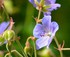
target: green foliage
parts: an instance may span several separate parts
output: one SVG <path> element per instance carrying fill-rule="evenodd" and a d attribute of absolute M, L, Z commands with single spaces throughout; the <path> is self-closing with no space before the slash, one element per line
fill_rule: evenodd
<path fill-rule="evenodd" d="M 28 36 L 34 35 L 32 33 L 35 23 L 34 18 L 33 20 L 32 16 L 35 17 L 37 16 L 36 12 L 37 13 L 35 8 L 33 8 L 32 4 L 30 4 L 28 0 L 12 0 L 8 1 L 8 0 L 5 2 L 6 6 L 5 6 L 7 11 L 9 14 L 9 15 L 13 17 L 15 23 L 14 28 L 14 29 L 16 33 L 17 35 L 18 33 L 18 37 L 19 35 L 21 39 L 20 40 L 20 41 L 23 46 L 26 44 L 24 44 Z M 60 28 L 56 35 L 60 43 L 62 43 L 62 40 L 65 40 L 65 47 L 70 47 L 70 37 L 69 39 L 70 35 L 70 25 L 69 27 L 70 21 L 70 7 L 69 9 L 70 5 L 70 0 L 58 0 L 56 1 L 62 5 L 61 9 L 60 7 L 59 10 L 55 11 L 52 12 L 53 20 L 56 20 L 60 26 Z M 0 10 L 0 21 L 1 23 L 3 19 L 6 20 L 7 18 L 8 17 L 4 17 L 7 15 L 3 13 L 6 13 Z M 64 52 L 65 56 L 69 56 L 70 55 L 70 51 L 66 51 Z M 0 41 L 3 41 L 4 40 L 1 36 L 0 39 L 1 37 Z M 54 41 L 52 43 L 55 47 Z M 19 49 L 18 46 L 17 48 Z"/>

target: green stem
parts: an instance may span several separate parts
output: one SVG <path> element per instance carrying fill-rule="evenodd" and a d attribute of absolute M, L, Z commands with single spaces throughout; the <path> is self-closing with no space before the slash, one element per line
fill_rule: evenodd
<path fill-rule="evenodd" d="M 36 45 L 34 41 L 33 40 L 34 46 L 34 56 L 37 57 L 36 49 Z M 38 21 L 40 19 L 41 11 L 42 8 L 40 6 L 38 16 Z"/>
<path fill-rule="evenodd" d="M 4 57 L 6 57 L 10 54 L 8 52 Z"/>
<path fill-rule="evenodd" d="M 41 11 L 41 7 L 39 10 L 38 17 L 38 21 L 40 19 Z"/>
<path fill-rule="evenodd" d="M 8 47 L 9 43 L 7 43 L 6 46 L 6 48 L 9 53 L 9 57 L 13 57 L 11 55 L 11 52 Z"/>
<path fill-rule="evenodd" d="M 55 36 L 54 39 L 58 48 L 59 48 L 59 44 Z M 60 54 L 60 57 L 64 57 L 63 56 L 62 50 L 59 50 Z"/>
<path fill-rule="evenodd" d="M 70 50 L 70 48 L 63 48 L 60 50 Z"/>
<path fill-rule="evenodd" d="M 31 38 L 32 37 L 28 37 L 26 42 L 28 42 Z"/>
<path fill-rule="evenodd" d="M 23 48 L 20 43 L 19 40 L 16 40 L 17 43 L 21 51 L 24 56 L 25 57 L 29 57 L 24 53 Z"/>
<path fill-rule="evenodd" d="M 34 46 L 34 56 L 37 57 L 36 50 L 36 45 L 34 41 L 33 40 Z"/>
<path fill-rule="evenodd" d="M 58 51 L 60 52 L 60 56 L 63 57 L 63 55 L 62 50 Z"/>
<path fill-rule="evenodd" d="M 7 51 L 9 51 L 8 47 L 8 43 L 7 42 L 6 47 Z"/>
<path fill-rule="evenodd" d="M 16 52 L 20 57 L 24 57 L 18 52 L 19 51 L 13 50 L 12 49 L 11 54 L 12 52 Z M 8 53 L 4 56 L 6 57 L 11 53 L 9 53 Z"/>
<path fill-rule="evenodd" d="M 20 57 L 23 57 L 18 51 L 14 50 L 10 51 L 12 52 L 16 52 Z"/>

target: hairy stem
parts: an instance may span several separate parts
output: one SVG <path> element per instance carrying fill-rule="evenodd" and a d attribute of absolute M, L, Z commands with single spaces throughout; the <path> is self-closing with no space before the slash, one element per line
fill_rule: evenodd
<path fill-rule="evenodd" d="M 34 41 L 33 40 L 34 46 L 34 56 L 37 57 L 36 49 L 36 45 Z"/>
<path fill-rule="evenodd" d="M 54 41 L 55 41 L 58 48 L 60 48 L 59 43 L 56 38 L 57 37 L 54 37 Z M 60 57 L 64 57 L 63 56 L 62 50 L 59 50 L 60 54 Z"/>

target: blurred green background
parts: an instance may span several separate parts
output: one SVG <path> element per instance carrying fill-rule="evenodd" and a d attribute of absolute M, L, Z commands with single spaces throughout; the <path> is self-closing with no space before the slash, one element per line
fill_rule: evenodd
<path fill-rule="evenodd" d="M 5 6 L 7 11 L 9 15 L 9 16 L 13 17 L 13 19 L 15 23 L 14 28 L 14 30 L 19 37 L 20 35 L 21 40 L 20 38 L 20 41 L 23 47 L 26 45 L 24 44 L 26 40 L 28 37 L 33 35 L 33 32 L 32 32 L 35 25 L 35 19 L 34 21 L 33 17 L 37 17 L 38 13 L 38 12 L 28 0 L 5 0 Z M 57 3 L 61 4 L 61 7 L 58 9 L 53 11 L 52 14 L 52 21 L 54 21 L 58 22 L 58 23 L 60 27 L 60 28 L 56 34 L 56 36 L 60 44 L 62 44 L 64 39 L 65 43 L 65 46 L 63 47 L 70 47 L 70 0 L 57 0 Z M 53 39 L 52 45 L 51 43 L 50 48 L 52 48 L 52 49 L 55 54 L 57 53 L 57 55 L 59 55 L 59 53 L 55 52 L 57 51 L 52 47 L 55 47 L 56 46 L 54 41 Z M 64 56 L 66 57 L 70 57 L 70 51 L 63 51 Z M 5 48 L 2 48 L 3 46 L 2 47 L 1 45 L 0 50 L 3 49 Z"/>

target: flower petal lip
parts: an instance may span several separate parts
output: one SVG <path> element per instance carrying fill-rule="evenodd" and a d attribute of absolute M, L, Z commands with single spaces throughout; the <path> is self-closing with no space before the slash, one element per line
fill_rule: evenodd
<path fill-rule="evenodd" d="M 51 24 L 51 30 L 53 34 L 51 35 L 54 36 L 55 36 L 55 34 L 59 28 L 59 26 L 54 20 Z"/>
<path fill-rule="evenodd" d="M 52 38 L 51 38 L 47 36 L 48 37 L 39 38 L 36 42 L 36 46 L 37 50 L 47 46 L 49 47 L 50 44 L 52 40 Z"/>
<path fill-rule="evenodd" d="M 42 20 L 42 22 L 44 29 L 44 30 L 49 31 L 50 30 L 51 20 L 51 16 L 49 14 L 47 17 L 45 14 Z"/>
<path fill-rule="evenodd" d="M 5 28 L 6 30 L 9 24 L 9 22 L 2 22 L 0 25 L 0 34 L 2 34 L 5 30 Z"/>
<path fill-rule="evenodd" d="M 49 12 L 44 12 L 44 15 L 49 16 L 47 15 L 51 15 L 51 14 L 50 10 Z"/>
<path fill-rule="evenodd" d="M 33 32 L 34 37 L 39 38 L 43 37 L 41 36 L 44 35 L 45 32 L 44 31 L 42 24 L 37 24 L 34 29 Z"/>
<path fill-rule="evenodd" d="M 54 4 L 56 1 L 57 0 L 49 0 L 50 3 Z"/>
<path fill-rule="evenodd" d="M 45 4 L 54 4 L 56 1 L 57 0 L 45 0 Z"/>
<path fill-rule="evenodd" d="M 51 7 L 47 10 L 49 11 L 58 10 L 56 9 L 62 6 L 59 4 L 50 4 Z"/>

